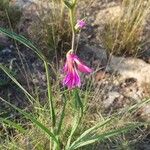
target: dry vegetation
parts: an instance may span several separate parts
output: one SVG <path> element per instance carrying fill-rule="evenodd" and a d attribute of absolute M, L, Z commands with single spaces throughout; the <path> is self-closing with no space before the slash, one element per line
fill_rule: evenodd
<path fill-rule="evenodd" d="M 42 50 L 43 51 L 48 55 L 53 56 L 52 52 L 54 52 L 56 56 L 56 52 L 61 53 L 68 47 L 70 40 L 71 34 L 70 25 L 68 21 L 69 17 L 68 16 L 68 12 L 64 6 L 62 0 L 50 1 L 46 1 L 48 0 L 44 1 L 40 1 L 36 4 L 37 6 L 36 7 L 35 14 L 37 15 L 36 18 L 28 30 L 28 33 L 30 33 L 29 37 L 36 43 L 38 43 L 38 44 Z M 48 48 L 48 52 L 47 50 Z"/>
<path fill-rule="evenodd" d="M 101 39 L 102 39 L 104 47 L 105 47 L 108 52 L 116 55 L 124 55 L 126 56 L 137 55 L 144 51 L 141 49 L 141 45 L 145 42 L 144 36 L 143 36 L 147 18 L 150 11 L 149 9 L 150 7 L 150 1 L 148 0 L 149 1 L 138 0 L 140 1 L 132 0 L 123 0 L 120 7 L 120 11 L 118 12 L 117 16 L 112 19 L 111 19 L 106 23 L 104 31 L 103 31 Z"/>
<path fill-rule="evenodd" d="M 56 68 L 56 64 L 53 65 L 49 56 L 53 56 L 61 53 L 65 53 L 66 48 L 70 48 L 70 43 L 71 32 L 68 12 L 62 1 L 64 0 L 40 0 L 36 11 L 37 15 L 35 19 L 28 30 L 30 34 L 28 37 L 37 44 L 39 48 L 45 55 L 49 59 L 48 64 L 55 77 L 51 82 L 51 88 L 53 95 L 54 106 L 56 109 L 57 125 L 59 123 L 66 98 L 67 96 L 67 101 L 65 115 L 62 125 L 61 136 L 59 137 L 61 142 L 61 148 L 64 149 L 71 131 L 76 111 L 75 109 L 76 105 L 74 101 L 74 95 L 69 91 L 63 88 L 60 83 L 62 79 L 60 71 L 60 68 Z M 92 79 L 87 79 L 90 81 L 83 86 L 79 92 L 80 97 L 84 105 L 83 111 L 84 116 L 78 127 L 76 132 L 73 136 L 72 141 L 76 140 L 84 131 L 100 122 L 104 122 L 111 117 L 112 121 L 111 121 L 96 130 L 93 134 L 89 134 L 89 138 L 91 136 L 107 134 L 105 138 L 101 138 L 101 141 L 78 149 L 93 150 L 105 149 L 112 150 L 125 150 L 132 149 L 138 150 L 141 144 L 143 144 L 147 138 L 149 130 L 149 122 L 140 122 L 137 118 L 137 112 L 143 104 L 148 103 L 150 100 L 145 100 L 141 103 L 130 106 L 122 109 L 116 110 L 112 113 L 106 111 L 100 101 L 97 101 L 97 94 L 100 98 L 100 90 L 96 89 Z M 106 23 L 103 33 L 100 33 L 103 44 L 108 54 L 122 55 L 132 56 L 141 52 L 140 45 L 144 42 L 142 38 L 150 5 L 150 0 L 144 3 L 143 0 L 123 0 L 121 4 L 121 10 L 119 15 Z M 16 116 L 11 115 L 12 109 L 10 113 L 0 112 L 0 149 L 5 150 L 46 150 L 51 149 L 51 140 L 44 132 L 39 129 L 37 124 L 24 114 L 19 115 L 16 112 Z M 48 129 L 51 130 L 52 125 L 50 117 L 50 112 L 47 93 L 47 88 L 35 84 L 31 81 L 29 86 L 32 91 L 26 91 L 23 86 L 18 83 L 10 72 L 0 67 L 13 81 L 19 88 L 19 89 L 14 86 L 19 92 L 25 94 L 23 99 L 31 101 L 32 97 L 29 93 L 32 93 L 35 101 L 27 103 L 30 106 L 21 106 L 25 111 L 29 112 L 42 124 Z M 15 30 L 15 26 L 20 18 L 21 13 L 9 5 L 9 3 L 4 0 L 0 0 L 0 17 L 2 14 L 2 22 L 8 22 L 8 27 L 12 23 L 11 29 Z M 137 126 L 128 130 L 128 133 L 124 133 L 120 132 L 120 134 L 114 137 L 109 136 L 109 132 L 115 135 L 112 131 L 119 130 L 131 124 Z M 0 97 L 6 108 L 11 106 L 11 104 Z M 29 79 L 33 79 L 32 73 Z M 8 94 L 7 98 L 11 98 Z M 14 38 L 14 35 L 9 37 Z M 140 124 L 140 127 L 135 125 Z M 16 38 L 15 40 L 20 41 Z"/>

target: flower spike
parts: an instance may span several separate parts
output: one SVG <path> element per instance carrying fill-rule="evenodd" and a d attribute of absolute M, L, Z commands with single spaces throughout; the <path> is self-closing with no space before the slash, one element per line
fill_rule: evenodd
<path fill-rule="evenodd" d="M 82 63 L 76 54 L 75 55 L 71 49 L 66 55 L 66 61 L 65 65 L 63 69 L 66 75 L 64 79 L 63 78 L 63 83 L 64 87 L 65 85 L 70 89 L 72 89 L 76 87 L 80 87 L 81 86 L 81 82 L 80 77 L 78 73 L 78 69 L 81 72 L 87 73 L 91 73 L 92 71 L 92 69 L 91 69 Z"/>

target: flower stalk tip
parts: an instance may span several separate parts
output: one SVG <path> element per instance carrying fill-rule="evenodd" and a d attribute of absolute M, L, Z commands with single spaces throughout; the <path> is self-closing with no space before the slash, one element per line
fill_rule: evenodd
<path fill-rule="evenodd" d="M 86 22 L 83 20 L 77 20 L 77 24 L 75 26 L 76 31 L 77 30 L 82 29 L 86 26 Z"/>

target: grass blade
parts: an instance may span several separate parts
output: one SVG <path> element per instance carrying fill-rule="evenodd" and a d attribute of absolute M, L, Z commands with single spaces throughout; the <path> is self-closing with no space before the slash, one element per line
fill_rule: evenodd
<path fill-rule="evenodd" d="M 64 101 L 63 106 L 61 114 L 60 120 L 58 124 L 58 128 L 56 134 L 59 134 L 61 130 L 62 125 L 65 114 L 66 102 L 67 102 L 66 97 L 63 93 Z"/>
<path fill-rule="evenodd" d="M 12 127 L 16 129 L 22 133 L 24 133 L 26 131 L 23 127 L 18 124 L 20 123 L 16 123 L 10 120 L 6 119 L 0 117 L 0 122 L 6 124 L 8 126 Z"/>
<path fill-rule="evenodd" d="M 87 145 L 103 140 L 107 138 L 108 138 L 118 135 L 122 133 L 125 133 L 140 126 L 142 124 L 138 125 L 140 124 L 136 125 L 130 125 L 126 127 L 118 129 L 113 130 L 102 134 L 97 136 L 88 136 L 87 138 L 83 139 L 81 140 L 83 141 L 78 141 L 76 144 L 72 145 L 71 146 L 68 150 L 73 150 Z"/>
<path fill-rule="evenodd" d="M 53 133 L 46 127 L 41 123 L 31 114 L 27 113 L 24 111 L 20 109 L 14 105 L 8 102 L 2 98 L 0 96 L 0 100 L 4 102 L 16 110 L 23 115 L 24 115 L 24 117 L 32 121 L 33 123 L 34 124 L 45 133 L 47 134 L 49 138 L 53 138 L 52 139 L 58 146 L 59 148 L 59 143 L 57 139 Z"/>
<path fill-rule="evenodd" d="M 4 66 L 1 64 L 0 65 L 0 69 L 2 69 L 14 83 L 27 95 L 27 97 L 32 104 L 34 100 L 35 101 L 36 101 L 30 93 L 17 81 L 11 74 L 8 68 Z M 32 102 L 32 100 L 33 100 L 33 101 Z"/>
<path fill-rule="evenodd" d="M 67 148 L 71 147 L 70 146 L 71 141 L 74 134 L 77 128 L 81 121 L 83 114 L 83 104 L 80 98 L 79 93 L 77 89 L 74 89 L 73 94 L 74 103 L 75 111 L 75 116 L 73 122 L 72 129 L 69 137 L 68 138 L 66 149 Z"/>
<path fill-rule="evenodd" d="M 66 144 L 66 148 L 67 150 L 70 146 L 70 142 L 71 144 L 72 137 L 74 134 L 79 124 L 80 120 L 77 113 L 76 112 L 74 119 L 71 132 L 68 138 L 67 145 Z"/>
<path fill-rule="evenodd" d="M 41 50 L 39 50 L 35 47 L 31 41 L 27 40 L 24 36 L 18 35 L 16 33 L 12 32 L 0 27 L 0 33 L 1 33 L 17 41 L 21 43 L 32 50 L 44 61 L 46 60 L 44 56 L 40 51 Z"/>
<path fill-rule="evenodd" d="M 104 126 L 105 125 L 109 123 L 114 119 L 110 118 L 106 120 L 105 121 L 94 126 L 84 132 L 77 140 L 73 142 L 71 146 L 72 146 L 79 142 L 79 141 L 83 141 L 81 140 L 83 139 L 88 136 L 89 136 L 89 134 L 95 131 L 99 128 Z"/>
<path fill-rule="evenodd" d="M 50 76 L 49 70 L 47 62 L 44 61 L 45 68 L 46 72 L 47 83 L 47 87 L 48 99 L 50 111 L 50 115 L 52 120 L 52 126 L 55 127 L 56 121 L 56 117 L 54 108 L 53 104 L 52 95 L 52 90 L 51 92 L 52 88 L 51 90 Z"/>
<path fill-rule="evenodd" d="M 75 89 L 74 92 L 74 96 L 75 106 L 76 110 L 80 110 L 81 112 L 81 117 L 83 114 L 83 104 L 80 97 L 78 89 Z"/>

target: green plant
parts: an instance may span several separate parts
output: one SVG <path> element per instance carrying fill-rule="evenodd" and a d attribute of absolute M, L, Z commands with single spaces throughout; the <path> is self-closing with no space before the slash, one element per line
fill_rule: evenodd
<path fill-rule="evenodd" d="M 32 106 L 33 110 L 30 112 L 26 110 L 23 110 L 0 97 L 1 102 L 5 103 L 21 114 L 23 119 L 27 122 L 26 128 L 19 124 L 9 118 L 0 118 L 0 122 L 5 126 L 10 126 L 14 128 L 21 133 L 16 135 L 10 142 L 6 140 L 5 148 L 14 149 L 18 148 L 23 149 L 39 149 L 68 150 L 72 150 L 80 148 L 96 142 L 104 140 L 123 133 L 127 132 L 136 128 L 144 124 L 139 123 L 133 123 L 125 124 L 126 126 L 124 127 L 118 124 L 118 126 L 114 127 L 118 122 L 122 116 L 121 115 L 122 113 L 110 117 L 102 118 L 98 123 L 87 126 L 81 126 L 84 121 L 84 117 L 87 118 L 90 116 L 86 115 L 86 108 L 87 110 L 86 102 L 88 99 L 88 92 L 82 91 L 77 88 L 71 89 L 65 89 L 56 84 L 57 86 L 51 84 L 49 68 L 51 64 L 48 62 L 47 58 L 43 55 L 39 49 L 35 47 L 32 43 L 24 37 L 11 32 L 4 29 L 0 27 L 0 32 L 10 37 L 26 46 L 36 53 L 43 62 L 45 67 L 46 76 L 47 82 L 47 95 L 45 104 L 41 104 L 41 102 L 38 98 L 38 90 L 33 96 L 19 83 L 11 73 L 9 69 L 2 64 L 0 64 L 0 69 L 5 72 L 8 77 L 18 86 L 25 96 L 29 101 Z M 74 13 L 73 11 L 76 4 L 76 0 L 71 3 L 67 1 L 66 5 L 68 6 L 70 12 L 70 16 L 72 31 L 72 50 L 74 50 L 75 30 L 74 25 Z M 25 137 L 26 140 L 24 145 L 21 141 L 23 138 L 21 137 Z M 57 105 L 57 100 L 61 100 L 61 105 Z M 133 107 L 128 110 L 135 109 Z M 69 118 L 72 121 L 68 122 Z"/>
<path fill-rule="evenodd" d="M 138 0 L 140 1 L 134 0 L 123 0 L 121 3 L 119 17 L 118 15 L 113 19 L 111 19 L 105 24 L 104 31 L 102 31 L 101 38 L 102 41 L 104 46 L 105 47 L 107 52 L 115 55 L 123 55 L 127 56 L 135 54 L 138 54 L 143 51 L 140 48 L 140 47 L 145 41 L 142 40 L 143 33 L 147 17 L 149 13 L 150 1 L 148 0 L 149 1 Z"/>

